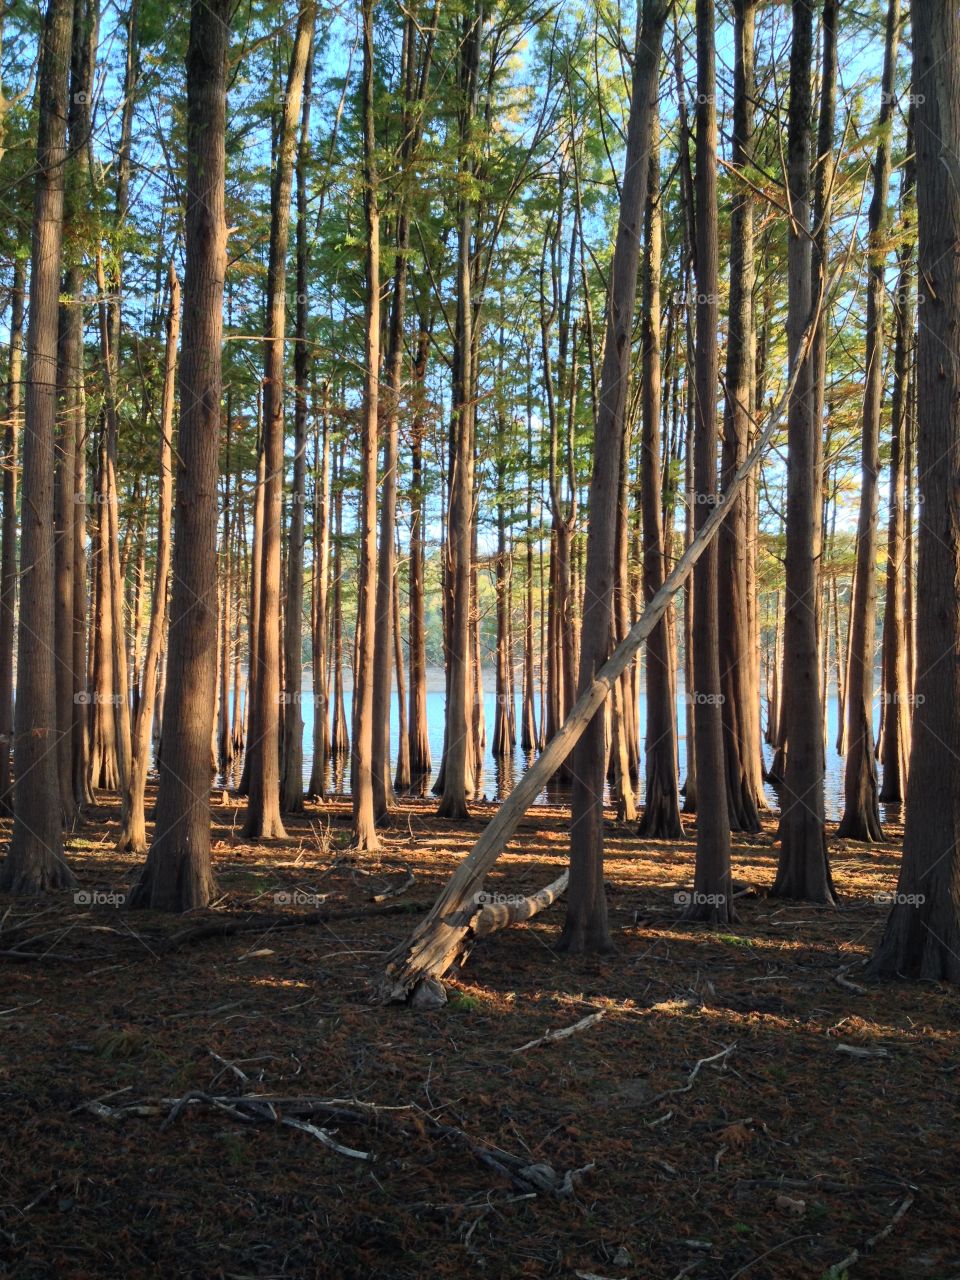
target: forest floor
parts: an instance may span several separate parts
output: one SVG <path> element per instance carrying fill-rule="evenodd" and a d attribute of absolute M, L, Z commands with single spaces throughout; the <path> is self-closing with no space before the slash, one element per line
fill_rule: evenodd
<path fill-rule="evenodd" d="M 345 804 L 312 804 L 285 841 L 249 846 L 239 837 L 243 803 L 225 795 L 213 809 L 218 902 L 188 919 L 122 911 L 119 901 L 139 860 L 114 852 L 117 811 L 103 807 L 68 844 L 86 901 L 66 892 L 35 903 L 0 899 L 0 1275 L 33 1277 L 620 1277 L 771 1280 L 791 1277 L 949 1280 L 960 1275 L 960 1148 L 957 1105 L 960 994 L 944 987 L 868 984 L 861 972 L 888 910 L 876 897 L 895 888 L 900 830 L 888 827 L 890 842 L 870 849 L 831 841 L 840 910 L 821 910 L 767 898 L 776 859 L 772 821 L 759 837 L 735 840 L 735 877 L 753 887 L 736 901 L 740 920 L 726 931 L 678 923 L 677 893 L 691 884 L 694 844 L 645 842 L 610 824 L 607 877 L 615 956 L 575 960 L 555 954 L 564 905 L 481 943 L 449 984 L 450 1003 L 430 1013 L 371 1002 L 386 953 L 403 938 L 494 811 L 483 804 L 459 827 L 437 820 L 426 803 L 403 802 L 377 856 L 349 859 Z M 488 881 L 488 890 L 531 892 L 555 878 L 565 866 L 570 813 L 559 807 L 532 811 Z M 523 1049 L 532 1040 L 602 1011 L 603 1017 L 566 1038 Z M 228 936 L 177 936 L 206 921 L 254 926 Z M 297 1102 L 340 1099 L 348 1114 L 333 1121 Z M 272 1111 L 229 1101 L 246 1093 L 287 1098 Z M 410 880 L 407 891 L 375 904 L 373 897 Z M 312 910 L 335 918 L 303 924 Z"/>

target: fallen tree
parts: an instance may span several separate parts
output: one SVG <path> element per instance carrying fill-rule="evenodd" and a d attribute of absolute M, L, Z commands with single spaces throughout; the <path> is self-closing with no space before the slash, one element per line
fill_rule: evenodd
<path fill-rule="evenodd" d="M 454 872 L 429 912 L 388 958 L 379 993 L 382 1002 L 406 1001 L 422 981 L 438 981 L 459 960 L 463 960 L 479 933 L 478 924 L 484 908 L 483 881 L 538 794 L 557 771 L 613 689 L 615 683 L 654 628 L 733 508 L 746 479 L 764 454 L 789 403 L 823 307 L 823 298 L 829 295 L 839 270 L 820 296 L 800 344 L 787 386 L 769 413 L 754 446 L 704 524 L 644 612 L 577 699 L 559 730 L 506 798 L 469 853 Z M 554 885 L 540 892 L 547 895 Z"/>

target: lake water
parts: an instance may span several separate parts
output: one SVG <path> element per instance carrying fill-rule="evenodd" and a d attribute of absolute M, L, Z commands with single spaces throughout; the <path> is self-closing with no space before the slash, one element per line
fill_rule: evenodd
<path fill-rule="evenodd" d="M 843 757 L 836 752 L 838 705 L 836 696 L 828 698 L 828 723 L 825 789 L 827 821 L 839 821 L 843 806 Z M 490 800 L 503 799 L 521 773 L 527 769 L 532 759 L 517 746 L 511 759 L 501 762 L 494 759 L 489 750 L 485 752 L 480 793 Z M 442 755 L 445 699 L 442 670 L 432 669 L 428 672 L 427 703 L 429 737 L 435 777 Z M 312 687 L 306 670 L 301 708 L 304 724 L 304 784 L 308 782 L 312 766 L 313 710 Z M 681 780 L 686 776 L 687 743 L 684 735 L 685 713 L 682 685 L 678 694 L 679 756 Z M 328 782 L 331 792 L 349 792 L 349 761 L 341 764 L 335 777 L 331 764 Z M 485 688 L 484 701 L 488 743 L 492 737 L 496 704 L 494 688 Z M 398 718 L 396 692 L 394 691 L 391 720 L 391 758 L 395 762 L 398 740 Z M 536 803 L 549 803 L 564 798 L 564 791 L 552 788 L 540 794 Z M 351 718 L 351 695 L 349 673 L 345 672 L 345 706 L 348 726 Z M 770 807 L 779 808 L 779 802 L 775 790 L 767 784 L 765 789 Z M 640 719 L 641 735 L 645 719 L 645 693 L 640 693 Z M 517 724 L 520 722 L 520 700 L 518 696 L 516 710 Z M 769 765 L 773 753 L 765 746 L 765 756 Z M 493 673 L 485 671 L 485 678 L 493 685 Z M 643 785 L 642 780 L 638 799 L 643 802 Z M 640 776 L 644 776 L 643 760 L 641 755 Z"/>

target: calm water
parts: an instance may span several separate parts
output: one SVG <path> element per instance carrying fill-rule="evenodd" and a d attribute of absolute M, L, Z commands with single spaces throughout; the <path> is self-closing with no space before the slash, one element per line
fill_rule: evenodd
<path fill-rule="evenodd" d="M 843 806 L 843 758 L 835 750 L 838 710 L 837 698 L 828 698 L 828 728 L 826 758 L 826 809 L 828 821 L 839 821 Z M 518 776 L 528 768 L 531 760 L 518 746 L 511 759 L 497 762 L 487 750 L 484 757 L 480 794 L 489 800 L 502 799 L 511 789 Z M 433 669 L 428 672 L 427 707 L 430 744 L 435 777 L 442 754 L 445 697 L 442 671 Z M 313 704 L 309 672 L 305 672 L 304 690 L 301 711 L 304 722 L 304 784 L 308 782 L 312 766 Z M 686 774 L 687 741 L 683 732 L 685 721 L 681 672 L 681 687 L 678 693 L 679 757 L 681 780 Z M 494 688 L 485 688 L 484 701 L 488 742 L 492 739 L 496 702 Z M 396 693 L 394 692 L 391 721 L 391 757 L 395 761 L 398 741 L 398 714 Z M 336 776 L 329 776 L 332 791 L 349 790 L 349 760 Z M 540 794 L 537 803 L 549 803 L 561 797 L 564 792 L 551 789 Z M 346 671 L 345 706 L 348 726 L 351 718 L 351 689 Z M 774 808 L 780 807 L 774 788 L 767 785 L 765 789 L 769 803 Z M 645 694 L 641 691 L 640 704 L 641 735 L 645 718 Z M 773 753 L 765 746 L 765 756 L 769 765 Z M 518 725 L 520 720 L 520 701 L 518 696 L 516 711 Z M 493 683 L 493 672 L 485 672 L 485 679 Z M 644 776 L 643 758 L 641 754 L 640 777 Z M 639 798 L 642 804 L 644 790 L 641 783 Z M 536 713 L 539 721 L 539 701 Z M 875 725 L 879 729 L 879 714 Z"/>

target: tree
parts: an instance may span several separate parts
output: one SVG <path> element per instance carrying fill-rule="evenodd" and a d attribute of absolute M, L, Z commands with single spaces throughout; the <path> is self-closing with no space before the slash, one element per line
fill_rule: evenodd
<path fill-rule="evenodd" d="M 587 546 L 578 693 L 583 693 L 608 657 L 611 649 L 613 579 L 620 478 L 621 444 L 625 428 L 626 399 L 640 247 L 662 38 L 668 6 L 659 0 L 644 0 L 638 26 L 633 68 L 624 173 L 610 283 L 598 415 L 595 425 L 593 470 L 589 498 L 590 521 Z M 611 946 L 603 881 L 603 798 L 605 779 L 605 716 L 600 712 L 594 716 L 574 749 L 572 767 L 570 881 L 567 916 L 559 946 L 571 952 L 608 950 Z"/>
<path fill-rule="evenodd" d="M 160 427 L 158 532 L 152 606 L 143 671 L 142 686 L 133 730 L 131 767 L 127 788 L 124 822 L 117 848 L 141 852 L 147 849 L 144 803 L 152 724 L 156 701 L 158 670 L 167 627 L 167 604 L 169 588 L 171 517 L 173 500 L 172 435 L 177 354 L 180 323 L 180 285 L 172 261 L 168 273 L 169 298 Z"/>
<path fill-rule="evenodd" d="M 26 262 L 20 257 L 15 264 L 9 323 L 9 350 L 4 433 L 2 549 L 0 556 L 0 814 L 12 817 L 12 780 L 10 771 L 14 708 L 14 688 L 13 667 L 16 626 L 15 610 L 17 586 L 17 482 L 20 422 Z"/>
<path fill-rule="evenodd" d="M 818 589 L 816 563 L 821 497 L 817 439 L 821 427 L 815 417 L 814 366 L 810 346 L 802 341 L 823 300 L 814 300 L 810 222 L 811 59 L 813 6 L 810 0 L 793 0 L 787 145 L 787 181 L 791 214 L 788 236 L 788 351 L 791 370 L 797 372 L 788 413 L 788 450 L 784 638 L 784 670 L 791 670 L 789 683 L 783 692 L 789 747 L 784 781 L 780 832 L 781 848 L 773 894 L 831 904 L 835 895 L 827 858 L 824 812 L 824 753 L 815 595 Z"/>
<path fill-rule="evenodd" d="M 718 575 L 723 587 L 718 596 L 718 637 L 722 727 L 728 815 L 732 829 L 753 832 L 760 831 L 758 807 L 762 797 L 759 749 L 759 688 L 755 686 L 751 654 L 754 642 L 749 629 L 748 558 L 753 550 L 748 544 L 748 496 L 745 492 L 718 535 Z M 754 409 L 756 356 L 754 333 L 753 296 L 755 282 L 752 192 L 747 179 L 734 193 L 731 215 L 730 248 L 730 291 L 720 487 L 726 487 L 747 455 Z M 734 109 L 731 165 L 741 173 L 751 164 L 754 126 L 754 49 L 755 5 L 752 0 L 734 0 Z"/>
<path fill-rule="evenodd" d="M 918 535 L 916 695 L 906 805 L 903 856 L 894 904 L 870 968 L 875 975 L 960 983 L 960 672 L 955 656 L 960 649 L 960 612 L 957 607 L 957 584 L 960 573 L 960 515 L 955 498 L 960 477 L 960 340 L 955 319 L 960 312 L 960 262 L 955 251 L 960 227 L 960 10 L 946 0 L 913 6 L 913 92 L 916 104 L 916 164 L 918 231 L 917 457 L 923 497 Z"/>
<path fill-rule="evenodd" d="M 280 614 L 282 509 L 284 458 L 284 351 L 286 306 L 285 285 L 294 161 L 304 82 L 317 6 L 310 0 L 300 11 L 281 110 L 276 162 L 271 191 L 271 214 L 264 345 L 263 411 L 265 471 L 257 665 L 251 683 L 251 730 L 248 738 L 249 796 L 244 833 L 256 838 L 282 838 L 285 834 L 280 813 Z M 287 711 L 300 724 L 299 689 L 287 689 Z"/>
<path fill-rule="evenodd" d="M 147 859 L 128 899 L 130 907 L 182 912 L 209 904 L 214 883 L 210 859 L 210 770 L 217 673 L 217 513 L 218 461 L 221 415 L 221 368 L 223 288 L 226 268 L 225 143 L 230 0 L 192 0 L 187 64 L 187 155 L 182 352 L 179 383 L 180 420 L 178 433 L 172 592 L 163 721 L 177 728 L 165 736 L 160 761 L 154 835 Z"/>
<path fill-rule="evenodd" d="M 718 313 L 717 136 L 713 0 L 697 0 L 696 219 L 695 273 L 697 286 L 694 385 L 695 440 L 694 451 L 694 529 L 699 534 L 717 500 L 717 457 Z M 695 708 L 695 747 L 697 786 L 697 832 L 694 892 L 684 911 L 685 919 L 727 923 L 734 918 L 730 864 L 730 839 L 725 770 L 718 637 L 718 558 L 716 544 L 711 544 L 694 570 L 693 657 L 694 687 L 686 691 Z"/>
<path fill-rule="evenodd" d="M 55 688 L 54 467 L 58 310 L 65 184 L 67 96 L 73 17 L 73 0 L 50 0 L 43 26 L 38 97 L 40 113 L 33 217 L 23 456 L 20 559 L 20 608 L 17 649 L 17 689 L 14 723 L 14 825 L 8 854 L 0 871 L 0 889 L 24 895 L 73 885 L 76 880 L 63 858 L 57 765 L 57 722 Z"/>
<path fill-rule="evenodd" d="M 894 78 L 900 22 L 899 0 L 890 0 L 888 5 L 873 193 L 868 218 L 868 250 L 866 340 L 866 363 L 863 406 L 860 502 L 856 546 L 856 566 L 848 659 L 847 714 L 847 749 L 844 778 L 844 810 L 837 836 L 864 841 L 882 840 L 874 746 L 873 705 L 875 651 L 877 523 L 880 462 L 880 422 L 883 392 L 884 309 Z"/>
<path fill-rule="evenodd" d="M 351 844 L 358 849 L 372 851 L 378 848 L 373 772 L 373 672 L 376 618 L 376 505 L 380 346 L 380 224 L 374 105 L 374 28 L 372 0 L 361 0 L 363 39 L 362 117 L 363 125 L 363 179 L 366 244 L 366 292 L 364 389 L 361 432 L 361 475 L 357 631 L 357 660 L 354 670 L 351 759 L 352 825 Z"/>

